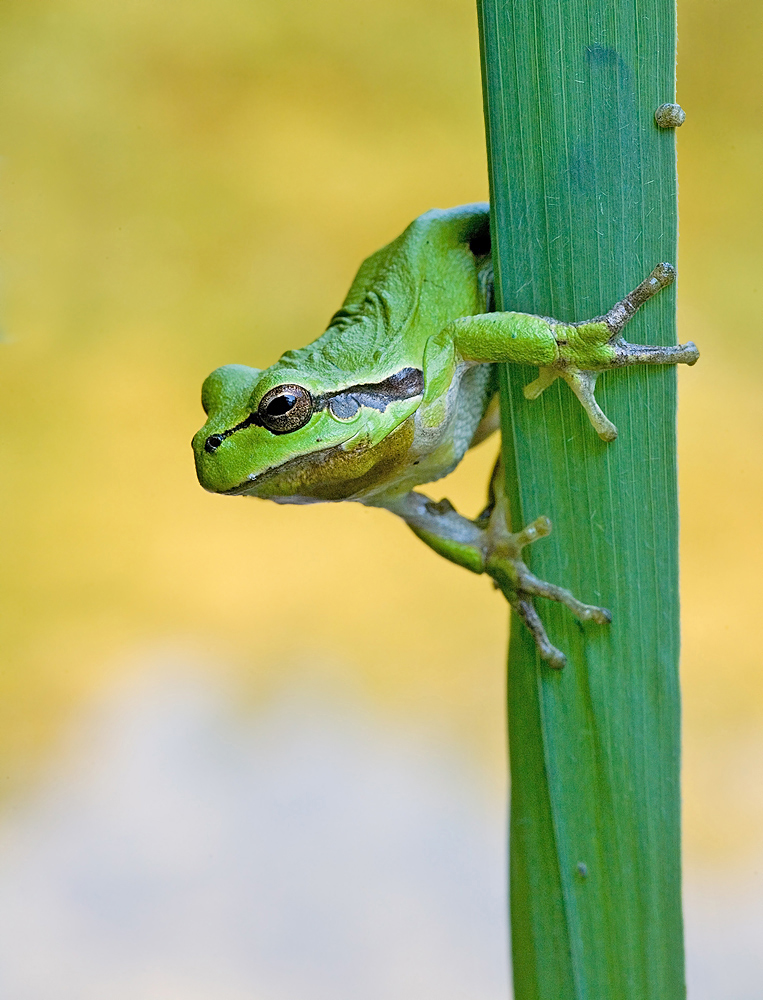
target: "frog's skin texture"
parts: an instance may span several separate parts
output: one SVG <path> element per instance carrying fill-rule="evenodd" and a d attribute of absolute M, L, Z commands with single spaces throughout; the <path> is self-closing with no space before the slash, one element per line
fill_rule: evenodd
<path fill-rule="evenodd" d="M 534 399 L 557 378 L 564 378 L 584 407 L 595 430 L 608 442 L 618 433 L 594 400 L 595 380 L 600 371 L 636 364 L 693 364 L 699 356 L 693 343 L 669 348 L 626 344 L 620 332 L 637 308 L 675 278 L 671 265 L 659 264 L 648 278 L 604 316 L 572 324 L 526 314 L 494 311 L 488 205 L 481 203 L 430 211 L 416 219 L 398 238 L 364 261 L 342 306 L 323 335 L 304 348 L 290 351 L 265 371 L 233 364 L 217 369 L 203 383 L 202 402 L 209 419 L 193 440 L 198 480 L 206 490 L 227 495 L 268 498 L 279 503 L 354 501 L 396 512 L 432 549 L 470 570 L 491 576 L 535 637 L 539 653 L 552 667 L 564 666 L 565 656 L 551 645 L 531 599 L 536 595 L 563 602 L 578 618 L 604 624 L 611 618 L 605 609 L 582 604 L 566 590 L 535 578 L 520 557 L 523 546 L 551 531 L 546 517 L 517 533 L 508 531 L 500 468 L 493 476 L 489 505 L 475 521 L 458 514 L 448 501 L 433 502 L 415 488 L 449 474 L 469 449 L 498 427 L 495 363 L 512 362 L 539 366 L 539 377 L 524 389 L 527 399 Z"/>

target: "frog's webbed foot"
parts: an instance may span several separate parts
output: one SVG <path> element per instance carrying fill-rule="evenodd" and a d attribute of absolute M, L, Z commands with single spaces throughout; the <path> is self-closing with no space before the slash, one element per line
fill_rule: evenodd
<path fill-rule="evenodd" d="M 566 662 L 564 654 L 551 643 L 533 603 L 533 597 L 542 597 L 562 603 L 580 620 L 604 624 L 611 622 L 611 614 L 605 608 L 584 604 L 567 589 L 540 579 L 532 573 L 522 558 L 522 551 L 526 546 L 550 533 L 552 525 L 547 517 L 540 517 L 517 533 L 510 532 L 507 524 L 505 499 L 502 487 L 502 473 L 499 463 L 493 476 L 489 504 L 478 518 L 471 520 L 459 514 L 447 500 L 435 502 L 414 491 L 386 501 L 383 505 L 403 518 L 417 535 L 439 554 L 472 571 L 489 575 L 532 634 L 541 658 L 554 668 L 562 668 Z"/>
<path fill-rule="evenodd" d="M 617 435 L 617 429 L 601 410 L 594 396 L 596 380 L 601 371 L 638 364 L 693 364 L 699 359 L 699 353 L 693 341 L 683 345 L 666 346 L 629 344 L 622 336 L 622 330 L 641 305 L 675 280 L 675 270 L 671 264 L 661 262 L 640 285 L 612 307 L 604 316 L 580 323 L 555 325 L 559 356 L 552 365 L 541 367 L 538 378 L 523 389 L 526 398 L 535 399 L 558 378 L 564 379 L 580 401 L 596 431 L 603 440 L 612 441 Z"/>

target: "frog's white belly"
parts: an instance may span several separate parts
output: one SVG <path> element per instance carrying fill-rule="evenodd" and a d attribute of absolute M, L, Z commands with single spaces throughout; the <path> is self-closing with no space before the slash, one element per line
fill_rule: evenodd
<path fill-rule="evenodd" d="M 424 427 L 418 410 L 413 416 L 415 431 L 406 468 L 399 470 L 393 482 L 383 483 L 350 499 L 371 505 L 383 504 L 384 495 L 406 493 L 418 486 L 439 480 L 454 470 L 472 444 L 479 429 L 481 440 L 498 427 L 497 420 L 489 420 L 494 426 L 480 428 L 495 392 L 493 367 L 487 364 L 473 365 L 464 364 L 456 374 L 448 392 L 444 418 L 435 428 Z"/>

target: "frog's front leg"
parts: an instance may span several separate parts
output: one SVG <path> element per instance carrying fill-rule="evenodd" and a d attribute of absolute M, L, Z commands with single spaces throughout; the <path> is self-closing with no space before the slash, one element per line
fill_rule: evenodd
<path fill-rule="evenodd" d="M 594 396 L 595 382 L 601 371 L 638 364 L 695 364 L 700 354 L 692 342 L 675 346 L 633 345 L 622 338 L 622 329 L 641 305 L 674 281 L 675 271 L 671 264 L 658 265 L 644 282 L 618 302 L 603 316 L 577 323 L 562 323 L 553 319 L 518 313 L 494 313 L 461 318 L 450 325 L 449 331 L 459 352 L 466 361 L 504 361 L 538 365 L 539 377 L 524 388 L 527 399 L 535 399 L 558 378 L 564 379 L 582 404 L 592 424 L 601 438 L 611 442 L 617 435 L 617 429 L 601 410 Z"/>
<path fill-rule="evenodd" d="M 503 472 L 499 461 L 493 476 L 490 504 L 477 519 L 471 520 L 458 513 L 447 499 L 436 502 L 415 491 L 384 501 L 384 506 L 405 520 L 417 536 L 437 552 L 455 563 L 476 573 L 485 573 L 490 576 L 533 635 L 540 656 L 553 668 L 563 668 L 566 662 L 564 654 L 552 645 L 532 601 L 532 597 L 539 596 L 563 603 L 581 620 L 604 624 L 611 621 L 610 612 L 603 608 L 584 604 L 565 588 L 541 580 L 531 572 L 521 557 L 524 547 L 551 532 L 549 518 L 540 517 L 520 531 L 513 534 L 508 528 L 505 496 L 503 492 Z"/>
<path fill-rule="evenodd" d="M 604 316 L 591 320 L 573 324 L 558 324 L 554 330 L 560 355 L 551 366 L 541 367 L 538 379 L 524 387 L 524 396 L 529 399 L 535 399 L 559 376 L 566 381 L 582 404 L 602 440 L 610 441 L 617 437 L 617 429 L 600 408 L 594 397 L 594 390 L 598 374 L 604 370 L 638 364 L 670 364 L 685 363 L 693 366 L 700 354 L 693 342 L 673 346 L 637 345 L 626 342 L 622 336 L 622 330 L 640 306 L 675 280 L 675 270 L 671 264 L 660 263 L 640 285 L 612 307 Z"/>

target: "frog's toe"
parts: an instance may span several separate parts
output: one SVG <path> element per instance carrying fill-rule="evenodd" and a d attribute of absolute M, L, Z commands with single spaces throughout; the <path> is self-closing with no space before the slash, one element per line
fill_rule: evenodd
<path fill-rule="evenodd" d="M 606 608 L 586 604 L 577 599 L 568 589 L 542 580 L 527 571 L 519 574 L 519 590 L 523 593 L 535 596 L 541 596 L 563 604 L 580 620 L 585 622 L 592 621 L 600 625 L 612 623 L 612 613 Z"/>
<path fill-rule="evenodd" d="M 546 388 L 547 388 L 560 376 L 561 372 L 552 366 L 541 366 L 539 369 L 539 375 L 534 381 L 524 386 L 523 393 L 526 399 L 531 400 L 537 399 Z"/>
<path fill-rule="evenodd" d="M 612 307 L 602 319 L 612 334 L 618 334 L 641 306 L 655 295 L 674 282 L 676 275 L 676 268 L 668 262 L 662 262 L 655 267 L 647 278 Z"/>
<path fill-rule="evenodd" d="M 583 407 L 592 425 L 601 439 L 608 442 L 613 441 L 618 435 L 617 427 L 610 421 L 597 402 L 594 392 L 596 381 L 599 373 L 595 371 L 566 370 L 562 375 Z"/>
<path fill-rule="evenodd" d="M 565 667 L 567 660 L 565 655 L 550 642 L 540 617 L 529 599 L 519 599 L 511 602 L 512 606 L 533 636 L 540 657 L 553 669 L 561 669 Z"/>
<path fill-rule="evenodd" d="M 690 366 L 695 364 L 699 358 L 699 352 L 695 344 L 691 341 L 684 344 L 665 346 L 631 344 L 621 339 L 613 342 L 615 357 L 610 367 L 619 367 L 640 364 L 686 364 Z"/>

